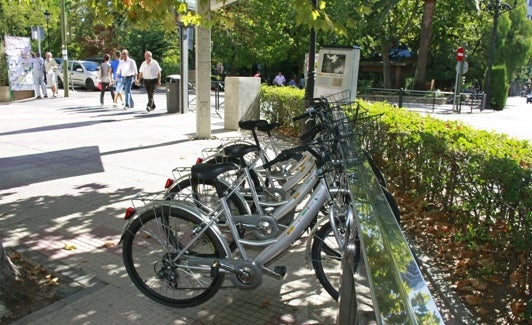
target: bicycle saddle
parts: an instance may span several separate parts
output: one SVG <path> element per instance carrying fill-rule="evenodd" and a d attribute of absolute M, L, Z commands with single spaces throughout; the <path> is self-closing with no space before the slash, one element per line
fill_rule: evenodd
<path fill-rule="evenodd" d="M 241 158 L 247 154 L 249 153 L 261 151 L 259 147 L 255 145 L 243 144 L 234 144 L 236 145 L 231 145 L 224 148 L 224 154 L 232 158 Z"/>
<path fill-rule="evenodd" d="M 252 130 L 258 127 L 269 124 L 268 121 L 264 120 L 243 120 L 239 121 L 239 127 L 242 129 L 248 130 Z"/>
<path fill-rule="evenodd" d="M 239 168 L 236 164 L 229 162 L 224 163 L 214 164 L 196 164 L 191 167 L 191 176 L 200 180 L 210 180 L 214 179 L 221 174 L 227 171 L 234 170 Z"/>
<path fill-rule="evenodd" d="M 264 132 L 268 132 L 280 126 L 282 124 L 278 123 L 268 123 L 270 124 L 262 125 L 257 126 L 257 129 L 260 131 Z"/>

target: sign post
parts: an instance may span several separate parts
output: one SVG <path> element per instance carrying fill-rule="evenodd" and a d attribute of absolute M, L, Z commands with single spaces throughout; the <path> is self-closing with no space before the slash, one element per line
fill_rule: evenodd
<path fill-rule="evenodd" d="M 463 73 L 467 72 L 467 70 L 464 72 L 464 64 L 465 52 L 463 47 L 459 47 L 456 53 L 457 64 L 456 71 L 455 90 L 453 104 L 453 111 L 461 112 L 460 111 L 460 110 L 457 106 L 457 105 L 461 105 L 461 103 L 457 103 L 458 96 L 460 96 L 461 90 L 461 85 L 462 75 Z"/>

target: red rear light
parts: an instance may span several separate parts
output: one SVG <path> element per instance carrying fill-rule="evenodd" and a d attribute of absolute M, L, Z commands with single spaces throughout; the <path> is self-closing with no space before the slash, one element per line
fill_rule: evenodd
<path fill-rule="evenodd" d="M 169 177 L 166 181 L 164 188 L 167 189 L 173 184 L 174 180 L 170 178 Z"/>
<path fill-rule="evenodd" d="M 204 160 L 202 157 L 198 157 L 196 161 L 196 164 L 202 163 Z"/>
<path fill-rule="evenodd" d="M 131 218 L 135 213 L 135 208 L 132 207 L 128 207 L 125 213 L 124 219 L 127 220 Z"/>

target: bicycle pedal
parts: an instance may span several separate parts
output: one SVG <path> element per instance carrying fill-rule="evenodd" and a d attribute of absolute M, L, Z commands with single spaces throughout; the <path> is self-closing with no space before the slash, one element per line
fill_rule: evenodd
<path fill-rule="evenodd" d="M 287 270 L 286 266 L 275 266 L 274 268 L 274 272 L 280 275 L 281 276 L 285 276 L 287 271 Z"/>
<path fill-rule="evenodd" d="M 219 261 L 214 261 L 211 266 L 211 270 L 210 271 L 211 277 L 216 277 L 218 275 L 219 271 L 220 265 Z"/>

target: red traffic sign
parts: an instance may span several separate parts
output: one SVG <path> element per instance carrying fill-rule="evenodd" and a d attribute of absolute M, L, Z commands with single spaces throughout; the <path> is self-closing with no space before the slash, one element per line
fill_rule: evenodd
<path fill-rule="evenodd" d="M 461 47 L 459 47 L 456 54 L 457 61 L 461 62 L 462 61 L 463 61 L 465 56 L 465 52 L 463 48 Z"/>

